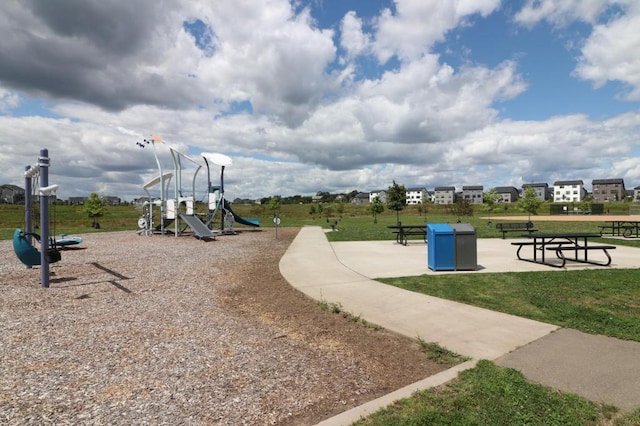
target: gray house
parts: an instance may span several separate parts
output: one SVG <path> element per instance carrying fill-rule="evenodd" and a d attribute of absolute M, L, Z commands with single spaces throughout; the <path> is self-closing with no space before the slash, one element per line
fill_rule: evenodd
<path fill-rule="evenodd" d="M 623 178 L 616 178 L 614 179 L 592 179 L 592 198 L 594 202 L 600 202 L 622 201 L 626 196 L 626 192 Z"/>
<path fill-rule="evenodd" d="M 5 184 L 0 186 L 0 202 L 10 204 L 16 204 L 23 203 L 25 199 L 25 190 L 15 185 L 9 184 Z"/>
<path fill-rule="evenodd" d="M 530 183 L 528 184 L 523 184 L 522 187 L 523 191 L 523 195 L 527 188 L 533 188 L 535 192 L 537 199 L 544 201 L 550 198 L 549 187 L 547 183 Z"/>
<path fill-rule="evenodd" d="M 506 186 L 502 187 L 496 187 L 495 190 L 497 194 L 501 197 L 499 198 L 498 202 L 507 203 L 511 203 L 516 202 L 519 196 L 519 192 L 515 187 L 511 186 Z"/>
<path fill-rule="evenodd" d="M 436 187 L 434 190 L 434 204 L 453 204 L 455 201 L 455 187 L 451 186 L 443 186 L 441 187 Z"/>
<path fill-rule="evenodd" d="M 475 186 L 462 186 L 462 198 L 467 201 L 471 204 L 483 204 L 483 185 L 477 185 Z"/>
<path fill-rule="evenodd" d="M 72 205 L 83 205 L 86 198 L 87 197 L 69 197 L 69 204 Z"/>
<path fill-rule="evenodd" d="M 369 194 L 369 202 L 372 202 L 374 198 L 379 198 L 382 203 L 386 203 L 387 201 L 387 190 L 374 190 L 376 191 L 371 191 Z"/>
<path fill-rule="evenodd" d="M 361 192 L 359 192 L 351 199 L 351 203 L 356 205 L 369 204 L 369 193 Z"/>

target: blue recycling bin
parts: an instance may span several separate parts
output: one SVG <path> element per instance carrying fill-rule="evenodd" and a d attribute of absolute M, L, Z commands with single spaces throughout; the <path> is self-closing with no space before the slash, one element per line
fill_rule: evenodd
<path fill-rule="evenodd" d="M 455 270 L 455 247 L 454 230 L 449 224 L 427 224 L 427 264 L 428 268 L 434 271 L 448 271 Z"/>

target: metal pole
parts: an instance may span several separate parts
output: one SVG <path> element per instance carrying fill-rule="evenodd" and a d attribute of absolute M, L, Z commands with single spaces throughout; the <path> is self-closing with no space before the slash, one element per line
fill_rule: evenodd
<path fill-rule="evenodd" d="M 155 141 L 152 137 L 150 141 L 153 150 L 156 163 L 158 167 L 160 179 L 160 200 L 161 198 L 160 207 L 160 232 L 163 236 L 165 232 L 164 223 L 164 217 L 166 209 L 165 202 L 165 185 L 162 166 L 157 153 L 155 145 Z M 150 226 L 153 230 L 152 216 L 150 213 Z M 153 201 L 149 198 L 150 203 Z M 151 211 L 152 213 L 152 206 Z"/>
<path fill-rule="evenodd" d="M 41 255 L 41 283 L 42 287 L 47 288 L 49 287 L 49 263 L 47 255 L 49 243 L 49 207 L 48 203 L 49 199 L 49 195 L 40 192 L 40 231 L 41 239 L 40 243 Z M 40 188 L 48 186 L 48 172 L 49 164 L 48 149 L 42 148 L 40 151 L 39 161 L 40 173 Z"/>
<path fill-rule="evenodd" d="M 32 203 L 32 176 L 28 172 L 31 168 L 31 166 L 26 166 L 25 169 L 25 228 L 24 230 L 27 235 L 27 238 L 30 243 L 32 243 L 32 236 L 29 234 L 33 232 L 32 217 L 31 213 Z"/>
<path fill-rule="evenodd" d="M 203 159 L 204 159 L 207 170 L 207 200 L 206 198 L 207 206 L 207 227 L 211 229 L 212 227 L 212 221 L 213 215 L 209 207 L 210 198 L 211 190 L 211 183 L 210 168 L 209 163 L 205 155 L 202 155 Z"/>
<path fill-rule="evenodd" d="M 226 215 L 226 211 L 224 203 L 225 199 L 224 198 L 224 171 L 225 167 L 223 164 L 221 167 L 220 186 L 221 201 L 220 199 L 221 206 L 220 213 L 221 211 L 221 227 L 220 229 L 224 231 L 224 216 Z"/>

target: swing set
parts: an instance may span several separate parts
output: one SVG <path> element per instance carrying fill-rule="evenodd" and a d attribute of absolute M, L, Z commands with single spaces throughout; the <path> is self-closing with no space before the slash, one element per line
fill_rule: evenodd
<path fill-rule="evenodd" d="M 36 266 L 41 266 L 41 281 L 42 287 L 49 287 L 49 264 L 61 261 L 60 247 L 82 243 L 82 237 L 67 237 L 63 235 L 59 240 L 49 234 L 50 227 L 49 202 L 51 196 L 55 195 L 59 185 L 48 185 L 48 178 L 49 158 L 47 149 L 43 148 L 40 152 L 38 165 L 25 167 L 25 230 L 18 228 L 14 231 L 13 242 L 14 251 L 19 260 L 29 268 Z M 39 196 L 40 212 L 40 235 L 33 232 L 32 213 L 32 203 L 37 192 Z M 33 246 L 33 239 L 39 242 L 40 250 Z M 55 209 L 54 212 L 54 226 L 53 233 L 55 236 Z"/>

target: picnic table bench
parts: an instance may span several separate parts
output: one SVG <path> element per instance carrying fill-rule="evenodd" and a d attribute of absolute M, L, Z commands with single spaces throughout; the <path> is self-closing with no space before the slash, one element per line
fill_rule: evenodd
<path fill-rule="evenodd" d="M 622 236 L 626 238 L 636 237 L 636 238 L 640 237 L 640 221 L 608 221 L 603 225 L 599 225 L 600 229 L 600 236 L 603 236 L 605 234 L 609 234 L 612 236 Z"/>
<path fill-rule="evenodd" d="M 530 235 L 537 230 L 532 222 L 521 223 L 511 222 L 505 223 L 497 223 L 496 227 L 502 234 L 502 238 L 505 239 L 506 233 L 511 232 L 526 232 Z"/>
<path fill-rule="evenodd" d="M 426 225 L 394 225 L 392 226 L 388 226 L 389 229 L 392 229 L 392 233 L 396 235 L 396 242 L 406 246 L 408 242 L 408 236 L 422 236 L 425 243 L 427 242 Z"/>
<path fill-rule="evenodd" d="M 610 266 L 612 259 L 607 250 L 617 249 L 614 245 L 589 244 L 590 239 L 599 237 L 599 234 L 575 233 L 566 233 L 564 234 L 535 234 L 523 235 L 523 237 L 527 237 L 532 239 L 532 241 L 526 241 L 512 242 L 511 245 L 518 246 L 516 254 L 518 259 L 530 262 L 543 264 L 549 266 L 561 268 L 564 267 L 567 261 L 571 261 L 602 266 Z M 594 250 L 602 251 L 606 257 L 606 261 L 594 260 L 593 258 L 589 259 L 588 253 Z M 561 260 L 561 263 L 551 262 L 545 258 L 545 251 L 551 251 L 555 252 L 557 258 Z M 523 247 L 533 247 L 533 258 L 526 258 L 521 256 L 521 251 Z"/>

